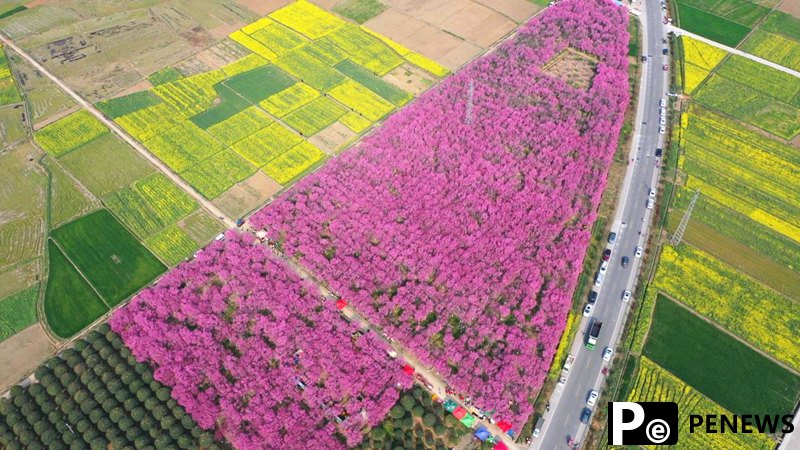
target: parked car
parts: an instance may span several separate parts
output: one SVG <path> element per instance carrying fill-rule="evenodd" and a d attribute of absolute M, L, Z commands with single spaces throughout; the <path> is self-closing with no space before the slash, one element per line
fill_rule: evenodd
<path fill-rule="evenodd" d="M 590 317 L 592 313 L 593 309 L 593 304 L 590 303 L 586 305 L 583 311 L 583 316 L 586 317 Z"/>
<path fill-rule="evenodd" d="M 591 409 L 587 407 L 583 409 L 580 418 L 581 423 L 586 424 L 588 423 L 592 413 Z"/>
<path fill-rule="evenodd" d="M 637 246 L 635 250 L 635 257 L 639 258 L 642 257 L 643 252 L 643 248 L 641 246 Z"/>
<path fill-rule="evenodd" d="M 661 148 L 657 148 L 655 151 L 655 156 L 657 157 L 661 157 L 662 155 L 663 149 Z"/>
<path fill-rule="evenodd" d="M 603 254 L 603 259 L 604 261 L 608 261 L 610 258 L 612 251 L 610 248 L 606 248 Z"/>
<path fill-rule="evenodd" d="M 623 267 L 627 268 L 629 265 L 629 257 L 625 256 L 623 256 L 621 262 L 622 267 Z"/>
<path fill-rule="evenodd" d="M 609 263 L 605 260 L 601 262 L 600 270 L 598 270 L 602 273 L 604 273 L 607 271 Z"/>
<path fill-rule="evenodd" d="M 668 48 L 663 48 L 662 53 L 664 55 L 668 55 L 669 53 L 669 52 Z"/>
<path fill-rule="evenodd" d="M 607 347 L 604 351 L 602 355 L 603 360 L 607 362 L 611 360 L 613 354 L 613 350 L 609 347 Z"/>
<path fill-rule="evenodd" d="M 662 125 L 666 125 L 666 118 L 665 116 L 661 116 L 659 120 L 659 123 Z"/>
<path fill-rule="evenodd" d="M 663 97 L 660 101 L 660 107 L 666 107 L 667 105 L 667 100 L 664 98 Z"/>
<path fill-rule="evenodd" d="M 665 135 L 665 128 L 664 126 L 660 126 L 659 129 L 659 134 L 663 135 L 664 133 Z"/>
<path fill-rule="evenodd" d="M 590 304 L 594 304 L 597 300 L 598 296 L 598 292 L 593 290 L 589 293 L 588 302 Z"/>
<path fill-rule="evenodd" d="M 648 198 L 647 203 L 646 205 L 647 209 L 653 209 L 654 207 L 654 201 L 652 198 Z"/>
<path fill-rule="evenodd" d="M 604 273 L 602 273 L 598 272 L 596 276 L 595 282 L 595 286 L 599 288 L 600 287 L 601 287 L 604 280 Z"/>
<path fill-rule="evenodd" d="M 624 290 L 622 294 L 622 301 L 627 303 L 629 301 L 631 294 L 632 293 L 628 290 Z"/>
<path fill-rule="evenodd" d="M 666 108 L 664 107 L 660 107 L 659 112 L 660 116 L 665 117 L 666 115 Z"/>
<path fill-rule="evenodd" d="M 662 68 L 664 71 L 668 71 L 669 70 L 669 66 L 668 64 L 664 64 L 662 67 Z"/>
<path fill-rule="evenodd" d="M 587 404 L 589 407 L 593 407 L 596 403 L 597 400 L 599 396 L 598 392 L 592 389 L 589 393 L 587 400 Z"/>
<path fill-rule="evenodd" d="M 611 232 L 608 237 L 608 243 L 610 244 L 614 244 L 616 240 L 617 236 L 618 235 L 614 232 Z"/>
<path fill-rule="evenodd" d="M 655 198 L 657 193 L 656 189 L 654 188 L 650 188 L 648 194 L 650 198 Z"/>

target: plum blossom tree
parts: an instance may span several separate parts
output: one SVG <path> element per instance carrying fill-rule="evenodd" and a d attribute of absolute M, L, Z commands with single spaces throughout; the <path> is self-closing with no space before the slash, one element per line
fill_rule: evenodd
<path fill-rule="evenodd" d="M 516 37 L 422 96 L 418 101 L 391 117 L 377 133 L 298 184 L 290 192 L 250 218 L 254 226 L 266 229 L 271 240 L 353 304 L 360 312 L 436 369 L 459 391 L 472 396 L 476 405 L 520 426 L 533 410 L 529 401 L 541 386 L 562 331 L 618 137 L 628 99 L 626 11 L 607 0 L 562 0 L 521 28 Z M 541 66 L 569 47 L 597 58 L 596 70 L 588 89 L 582 90 L 542 71 Z"/>
<path fill-rule="evenodd" d="M 372 333 L 356 334 L 357 326 L 345 320 L 330 301 L 323 301 L 314 287 L 304 282 L 263 245 L 253 245 L 246 237 L 229 232 L 227 241 L 213 243 L 193 261 L 179 266 L 116 313 L 110 323 L 139 361 L 145 361 L 154 367 L 154 378 L 172 388 L 172 395 L 202 428 L 212 429 L 239 449 L 276 448 L 329 450 L 346 447 L 334 437 L 339 433 L 351 447 L 361 441 L 364 432 L 381 421 L 397 401 L 401 390 L 411 387 L 411 378 L 402 373 L 399 363 L 389 358 L 386 345 Z"/>

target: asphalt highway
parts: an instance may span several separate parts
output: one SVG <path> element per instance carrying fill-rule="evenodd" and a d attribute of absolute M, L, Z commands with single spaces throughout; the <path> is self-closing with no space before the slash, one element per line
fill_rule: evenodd
<path fill-rule="evenodd" d="M 642 53 L 650 56 L 642 66 L 636 118 L 628 166 L 612 228 L 617 234 L 616 243 L 608 246 L 613 250 L 601 288 L 593 287 L 599 294 L 591 317 L 583 319 L 572 349 L 575 360 L 563 386 L 558 386 L 550 400 L 550 408 L 545 415 L 545 422 L 539 437 L 533 439 L 530 449 L 569 449 L 571 440 L 581 446 L 589 427 L 580 421 L 581 412 L 587 405 L 587 398 L 591 390 L 601 390 L 604 376 L 603 371 L 611 363 L 603 361 L 602 354 L 606 346 L 615 349 L 631 304 L 621 301 L 624 290 L 633 290 L 637 274 L 641 267 L 641 259 L 634 255 L 637 246 L 645 247 L 654 211 L 647 208 L 650 187 L 657 187 L 661 159 L 655 156 L 655 149 L 662 147 L 664 135 L 660 134 L 660 102 L 667 98 L 668 72 L 662 67 L 669 62 L 669 57 L 662 54 L 666 29 L 663 22 L 664 17 L 659 0 L 641 0 L 646 4 L 634 5 L 634 10 L 638 10 L 643 36 Z M 593 319 L 603 322 L 596 349 L 590 351 L 585 346 L 589 325 Z M 630 259 L 629 267 L 622 267 L 621 261 L 625 255 Z"/>

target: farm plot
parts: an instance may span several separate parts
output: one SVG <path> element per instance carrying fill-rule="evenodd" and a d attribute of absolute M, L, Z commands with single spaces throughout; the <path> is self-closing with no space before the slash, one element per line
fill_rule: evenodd
<path fill-rule="evenodd" d="M 790 414 L 800 393 L 800 378 L 761 354 L 666 297 L 659 297 L 655 309 L 655 314 L 644 351 L 646 356 L 725 408 L 737 414 Z M 725 374 L 724 382 L 718 374 Z"/>
<path fill-rule="evenodd" d="M 759 21 L 769 13 L 771 9 L 754 1 L 742 0 L 678 0 L 679 6 L 688 5 L 725 19 L 751 28 L 756 25 Z"/>
<path fill-rule="evenodd" d="M 270 161 L 299 143 L 303 141 L 302 137 L 279 123 L 273 123 L 265 128 L 239 141 L 232 147 L 238 154 L 251 163 L 258 167 L 262 167 Z"/>
<path fill-rule="evenodd" d="M 137 180 L 153 173 L 155 169 L 142 158 L 126 143 L 111 133 L 107 133 L 90 142 L 83 145 L 58 159 L 80 183 L 86 187 L 91 193 L 99 197 L 104 197 L 119 189 L 128 186 Z"/>
<path fill-rule="evenodd" d="M 38 284 L 4 298 L 0 299 L 0 322 L 14 333 L 19 332 L 32 325 L 37 323 L 37 318 L 36 305 L 39 293 L 39 285 Z M 4 339 L 0 336 L 0 340 Z"/>
<path fill-rule="evenodd" d="M 752 124 L 784 139 L 791 139 L 800 132 L 800 109 L 790 105 L 777 101 L 773 98 L 745 85 L 716 74 L 713 74 L 695 94 L 695 99 L 700 103 L 708 107 L 728 114 L 738 119 Z"/>
<path fill-rule="evenodd" d="M 305 1 L 290 4 L 230 34 L 230 38 L 252 52 L 217 69 L 181 77 L 176 70 L 164 69 L 150 76 L 155 87 L 150 90 L 101 102 L 98 106 L 165 163 L 209 199 L 215 199 L 258 169 L 282 184 L 291 182 L 323 159 L 312 147 L 317 145 L 334 152 L 355 139 L 371 125 L 407 103 L 419 92 L 448 71 L 437 64 L 381 36 L 344 21 Z M 407 77 L 387 75 L 402 68 L 408 73 L 418 71 L 429 84 L 411 86 Z M 295 134 L 273 122 L 278 118 L 301 134 Z M 299 146 L 301 140 L 313 137 L 312 144 Z"/>
<path fill-rule="evenodd" d="M 190 238 L 187 233 L 176 225 L 165 228 L 145 241 L 145 245 L 155 254 L 171 266 L 177 264 L 186 257 L 192 254 L 198 247 L 197 243 Z"/>
<path fill-rule="evenodd" d="M 50 329 L 58 336 L 62 338 L 68 338 L 77 333 L 109 310 L 107 306 L 84 278 L 76 269 L 53 241 L 48 241 L 49 270 L 44 302 L 45 319 Z"/>
<path fill-rule="evenodd" d="M 15 82 L 14 78 L 8 65 L 8 61 L 3 46 L 0 44 L 0 106 L 8 105 L 18 103 L 22 101 L 20 94 Z"/>
<path fill-rule="evenodd" d="M 727 52 L 704 42 L 690 38 L 682 35 L 681 40 L 683 45 L 684 55 L 684 91 L 691 94 L 696 88 L 723 59 L 727 54 Z"/>
<path fill-rule="evenodd" d="M 46 204 L 46 174 L 38 166 L 28 161 L 28 155 L 38 153 L 32 145 L 22 145 L 0 155 L 0 177 L 3 181 L 3 189 L 0 189 L 0 208 L 3 218 L 0 227 L 0 268 L 12 266 L 42 255 L 45 237 L 46 233 L 44 217 Z"/>
<path fill-rule="evenodd" d="M 776 9 L 771 12 L 762 23 L 758 29 L 770 33 L 779 34 L 789 39 L 800 41 L 800 18 L 799 18 Z"/>
<path fill-rule="evenodd" d="M 108 128 L 86 110 L 80 110 L 41 129 L 34 134 L 36 142 L 44 149 L 56 157 L 61 156 L 87 143 L 100 136 L 109 132 Z"/>
<path fill-rule="evenodd" d="M 194 186 L 197 190 L 207 198 L 212 199 L 217 197 L 235 184 L 253 174 L 257 169 L 241 158 L 233 151 L 226 149 L 183 172 L 181 176 Z"/>
<path fill-rule="evenodd" d="M 742 50 L 747 52 L 792 69 L 796 71 L 800 71 L 800 43 L 796 40 L 787 38 L 778 34 L 774 34 L 758 29 L 746 40 L 742 46 Z"/>
<path fill-rule="evenodd" d="M 751 31 L 751 27 L 741 24 L 698 8 L 692 5 L 696 2 L 684 0 L 678 0 L 679 26 L 686 30 L 708 38 L 721 43 L 727 46 L 735 48 L 742 39 Z"/>
<path fill-rule="evenodd" d="M 529 400 L 543 383 L 564 327 L 600 199 L 628 100 L 627 19 L 624 10 L 604 1 L 561 0 L 520 29 L 518 35 L 386 120 L 383 126 L 360 145 L 334 159 L 249 219 L 254 228 L 263 228 L 284 254 L 294 258 L 393 338 L 412 349 L 423 363 L 432 366 L 458 391 L 469 394 L 477 408 L 496 411 L 495 419 L 511 421 L 518 430 L 534 410 Z M 567 46 L 594 56 L 608 72 L 597 74 L 588 91 L 577 91 L 537 70 Z M 475 94 L 473 124 L 464 122 L 471 83 Z M 604 118 L 605 126 L 570 126 L 585 117 Z M 354 29 L 346 25 L 325 35 L 334 42 Z"/>
<path fill-rule="evenodd" d="M 724 191 L 725 195 L 738 203 L 741 202 L 744 209 L 749 205 L 753 208 L 757 207 L 771 215 L 800 228 L 800 193 L 786 189 L 786 185 L 781 183 L 780 179 L 770 178 L 755 173 L 746 166 L 742 167 L 720 156 L 713 150 L 702 147 L 689 142 L 685 146 L 685 153 L 681 161 L 682 167 L 690 178 L 688 185 L 693 183 L 693 179 L 700 179 L 704 185 L 709 185 L 720 191 Z M 712 196 L 717 191 L 711 191 Z"/>
<path fill-rule="evenodd" d="M 252 237 L 229 232 L 225 241 L 213 243 L 192 261 L 179 266 L 116 313 L 110 322 L 112 329 L 119 334 L 139 361 L 148 362 L 154 369 L 154 378 L 167 382 L 173 397 L 203 429 L 220 431 L 224 423 L 226 437 L 234 447 L 242 449 L 273 448 L 306 448 L 312 450 L 339 450 L 357 445 L 371 426 L 377 425 L 399 399 L 401 390 L 411 387 L 412 379 L 402 372 L 400 364 L 387 355 L 388 348 L 373 333 L 357 334 L 358 326 L 345 320 L 330 301 L 324 301 L 312 285 L 306 283 L 264 246 L 252 244 Z M 272 395 L 254 395 L 266 391 Z"/>
<path fill-rule="evenodd" d="M 52 231 L 52 236 L 59 246 L 103 298 L 109 306 L 114 306 L 166 270 L 165 266 L 160 262 L 126 229 L 106 210 L 99 210 Z M 50 289 L 52 280 L 48 281 L 48 289 Z"/>
<path fill-rule="evenodd" d="M 662 252 L 654 284 L 655 288 L 664 292 L 736 335 L 796 370 L 800 365 L 800 355 L 793 351 L 793 342 L 799 313 L 793 301 L 702 251 L 687 245 L 682 245 L 677 250 L 666 245 Z"/>
<path fill-rule="evenodd" d="M 750 434 L 720 433 L 716 434 L 702 433 L 689 433 L 689 415 L 694 414 L 732 415 L 732 413 L 708 398 L 646 357 L 641 357 L 637 377 L 634 385 L 626 401 L 639 401 L 674 402 L 678 404 L 679 418 L 679 440 L 681 448 L 700 449 L 720 448 L 740 450 L 768 450 L 775 447 L 775 443 L 767 435 L 758 433 Z"/>
<path fill-rule="evenodd" d="M 717 73 L 727 78 L 748 86 L 762 93 L 788 104 L 792 104 L 800 91 L 800 79 L 789 74 L 737 55 L 731 55 L 719 68 Z"/>

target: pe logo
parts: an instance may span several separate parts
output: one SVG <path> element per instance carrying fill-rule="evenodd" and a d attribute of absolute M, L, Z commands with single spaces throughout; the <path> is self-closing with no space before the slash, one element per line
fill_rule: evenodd
<path fill-rule="evenodd" d="M 608 411 L 609 445 L 675 445 L 678 440 L 678 408 L 676 403 L 672 402 L 610 402 Z"/>

